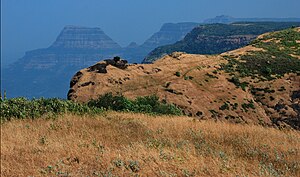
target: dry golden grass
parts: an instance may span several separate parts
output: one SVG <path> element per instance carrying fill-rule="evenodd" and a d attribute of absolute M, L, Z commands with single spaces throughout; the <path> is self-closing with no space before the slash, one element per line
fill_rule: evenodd
<path fill-rule="evenodd" d="M 282 131 L 272 128 L 267 128 L 251 125 L 240 125 L 218 122 L 196 120 L 186 117 L 152 116 L 140 114 L 107 112 L 95 117 L 83 117 L 68 115 L 52 120 L 39 119 L 35 120 L 16 120 L 1 124 L 1 176 L 139 176 L 245 176 L 300 176 L 300 133 L 296 131 Z"/>

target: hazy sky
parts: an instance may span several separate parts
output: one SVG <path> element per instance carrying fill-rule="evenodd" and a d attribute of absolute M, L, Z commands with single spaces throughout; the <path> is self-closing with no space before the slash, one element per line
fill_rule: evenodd
<path fill-rule="evenodd" d="M 125 46 L 133 41 L 141 44 L 155 32 L 159 30 L 162 24 L 168 22 L 200 22 L 205 19 L 224 14 L 235 17 L 300 17 L 299 9 L 300 5 L 300 0 L 1 0 L 1 15 L 2 47 L 1 58 L 4 64 L 14 60 L 23 56 L 26 51 L 35 49 L 48 47 L 56 38 L 59 33 L 65 25 L 77 25 L 91 27 L 100 27 L 104 32 L 121 45 Z"/>

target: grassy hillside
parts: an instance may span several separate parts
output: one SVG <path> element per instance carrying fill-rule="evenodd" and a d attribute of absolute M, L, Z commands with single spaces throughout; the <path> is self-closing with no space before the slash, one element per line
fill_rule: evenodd
<path fill-rule="evenodd" d="M 247 88 L 255 98 L 253 99 L 265 109 L 267 114 L 271 119 L 273 123 L 278 125 L 278 122 L 283 122 L 287 123 L 295 128 L 300 129 L 300 65 L 300 28 L 292 28 L 262 35 L 252 42 L 251 46 L 247 46 L 252 49 L 247 52 L 243 49 L 238 50 L 222 54 L 223 56 L 229 63 L 222 64 L 221 70 L 223 70 L 230 75 L 229 81 L 233 83 L 238 87 Z M 256 50 L 252 50 L 254 46 Z"/>
<path fill-rule="evenodd" d="M 231 56 L 228 55 L 223 57 L 228 58 L 229 63 L 225 67 L 226 71 L 232 73 L 232 71 L 238 72 L 240 76 L 245 77 L 250 76 L 254 77 L 258 77 L 266 79 L 275 79 L 281 77 L 285 74 L 289 73 L 293 73 L 300 74 L 300 43 L 299 45 L 300 37 L 300 32 L 299 28 L 291 28 L 284 30 L 260 36 L 260 37 L 252 42 L 251 45 L 262 50 L 249 52 L 250 53 L 240 56 L 235 55 Z"/>
<path fill-rule="evenodd" d="M 108 112 L 104 112 L 100 116 L 78 116 L 66 115 L 60 116 L 55 119 L 15 120 L 1 124 L 1 176 L 108 176 L 243 176 L 300 176 L 300 165 L 299 161 L 300 147 L 300 134 L 296 131 L 281 131 L 276 129 L 250 125 L 241 125 L 209 121 L 201 121 L 186 117 L 152 116 L 140 114 Z"/>
<path fill-rule="evenodd" d="M 113 66 L 102 61 L 89 68 L 100 68 L 93 70 L 88 68 L 81 70 L 73 77 L 71 86 L 68 97 L 73 100 L 81 102 L 86 102 L 108 92 L 115 94 L 122 94 L 129 98 L 134 98 L 138 96 L 144 96 L 155 94 L 159 97 L 161 101 L 174 104 L 182 109 L 186 115 L 192 116 L 202 119 L 214 119 L 246 124 L 272 125 L 284 128 L 284 127 L 300 129 L 300 110 L 299 105 L 300 95 L 300 58 L 299 54 L 300 40 L 300 28 L 291 28 L 284 30 L 265 34 L 260 36 L 249 45 L 245 47 L 218 55 L 204 55 L 188 54 L 177 52 L 167 55 L 151 64 L 139 64 L 129 65 L 124 69 Z M 101 72 L 105 68 L 105 73 Z"/>
<path fill-rule="evenodd" d="M 231 24 L 214 24 L 202 25 L 193 29 L 190 33 L 188 33 L 184 39 L 173 44 L 168 45 L 159 47 L 150 52 L 143 62 L 146 63 L 152 62 L 158 59 L 164 55 L 169 54 L 176 51 L 180 52 L 184 52 L 192 54 L 218 54 L 245 46 L 248 44 L 259 35 L 268 32 L 274 31 L 281 30 L 295 26 L 300 26 L 300 22 L 257 22 L 239 22 Z"/>

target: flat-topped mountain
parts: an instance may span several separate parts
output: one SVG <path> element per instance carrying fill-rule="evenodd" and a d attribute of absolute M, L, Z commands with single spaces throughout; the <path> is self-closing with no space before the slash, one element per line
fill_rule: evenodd
<path fill-rule="evenodd" d="M 239 23 L 227 24 L 211 24 L 201 25 L 195 28 L 189 33 L 185 37 L 184 39 L 173 44 L 158 47 L 149 53 L 143 61 L 143 63 L 150 63 L 161 57 L 166 54 L 169 54 L 176 51 L 180 52 L 184 52 L 194 54 L 219 54 L 223 52 L 236 49 L 240 47 L 246 46 L 248 44 L 259 35 L 268 32 L 273 31 L 280 30 L 294 26 L 300 26 L 300 22 L 237 22 Z"/>
<path fill-rule="evenodd" d="M 78 70 L 88 66 L 96 62 L 101 58 L 106 58 L 120 54 L 121 47 L 109 37 L 99 28 L 92 28 L 73 26 L 66 26 L 61 32 L 53 44 L 47 48 L 39 49 L 27 52 L 24 57 L 23 57 L 3 71 L 4 78 L 3 76 L 2 88 L 7 91 L 8 97 L 24 96 L 29 98 L 36 97 L 65 97 L 65 91 L 68 87 L 68 79 Z"/>
<path fill-rule="evenodd" d="M 105 49 L 120 49 L 121 47 L 120 45 L 115 42 L 108 36 L 99 28 L 91 28 L 75 26 L 66 26 L 61 32 L 54 43 L 49 47 L 51 48 L 68 49 L 100 49 L 98 50 Z"/>
<path fill-rule="evenodd" d="M 299 107 L 300 103 L 300 55 L 299 51 L 300 43 L 300 28 L 295 28 L 261 35 L 248 46 L 243 48 L 217 55 L 200 55 L 180 53 L 177 52 L 167 55 L 151 64 L 130 64 L 125 67 L 120 67 L 113 65 L 108 61 L 102 61 L 88 68 L 78 71 L 71 81 L 71 87 L 69 91 L 68 98 L 75 101 L 85 102 L 91 99 L 95 99 L 104 94 L 110 92 L 114 94 L 121 94 L 130 98 L 155 94 L 162 100 L 166 102 L 175 104 L 184 110 L 185 114 L 198 117 L 201 119 L 214 119 L 227 120 L 232 122 L 261 124 L 265 125 L 290 126 L 297 129 L 300 129 L 300 111 Z"/>

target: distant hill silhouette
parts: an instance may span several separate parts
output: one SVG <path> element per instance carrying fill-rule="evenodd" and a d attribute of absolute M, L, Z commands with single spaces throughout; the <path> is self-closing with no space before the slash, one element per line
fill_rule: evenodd
<path fill-rule="evenodd" d="M 223 23 L 227 24 L 237 22 L 300 22 L 300 18 L 237 18 L 225 15 L 219 15 L 221 16 L 216 16 L 216 17 L 204 20 L 203 23 L 207 24 L 208 23 Z"/>

